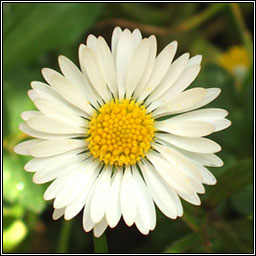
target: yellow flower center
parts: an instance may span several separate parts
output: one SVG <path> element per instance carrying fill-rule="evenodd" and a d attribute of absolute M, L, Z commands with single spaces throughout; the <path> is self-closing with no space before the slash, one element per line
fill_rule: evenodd
<path fill-rule="evenodd" d="M 94 158 L 98 158 L 106 164 L 109 165 L 116 165 L 120 166 L 127 165 L 133 165 L 143 157 L 149 151 L 154 134 L 154 121 L 151 114 L 147 114 L 144 106 L 134 102 L 135 101 L 125 99 L 121 101 L 117 100 L 107 103 L 100 108 L 98 113 L 95 113 L 89 123 L 88 136 L 87 140 L 89 143 L 88 147 Z"/>

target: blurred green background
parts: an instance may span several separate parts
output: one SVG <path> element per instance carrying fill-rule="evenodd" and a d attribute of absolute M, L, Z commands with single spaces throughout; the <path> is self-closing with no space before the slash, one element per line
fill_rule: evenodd
<path fill-rule="evenodd" d="M 43 201 L 43 193 L 48 185 L 36 185 L 32 183 L 32 174 L 25 172 L 23 166 L 30 158 L 16 155 L 13 151 L 13 146 L 27 137 L 17 129 L 21 121 L 20 112 L 35 109 L 26 93 L 30 86 L 30 82 L 34 80 L 43 81 L 40 71 L 42 67 L 50 67 L 58 70 L 57 57 L 61 54 L 66 56 L 78 64 L 77 52 L 79 44 L 85 41 L 89 33 L 104 36 L 109 43 L 114 26 L 133 29 L 138 27 L 146 37 L 154 33 L 157 37 L 159 50 L 172 40 L 179 40 L 178 56 L 188 50 L 192 55 L 203 54 L 202 70 L 192 86 L 209 87 L 219 87 L 223 90 L 219 98 L 208 106 L 228 109 L 232 126 L 226 130 L 209 136 L 222 145 L 223 149 L 218 155 L 224 160 L 225 164 L 222 168 L 210 168 L 218 180 L 217 185 L 212 187 L 206 186 L 206 194 L 202 196 L 202 207 L 196 207 L 183 202 L 184 216 L 174 221 L 167 218 L 157 210 L 157 228 L 147 236 L 141 235 L 135 227 L 129 228 L 121 221 L 115 229 L 107 229 L 106 234 L 110 252 L 117 253 L 253 253 L 253 76 L 252 59 L 253 3 L 94 3 L 3 3 L 3 62 L 4 66 L 3 89 L 3 252 L 22 253 L 54 253 L 58 252 L 79 253 L 87 253 L 94 252 L 92 234 L 83 232 L 81 213 L 72 221 L 52 220 L 52 202 Z"/>

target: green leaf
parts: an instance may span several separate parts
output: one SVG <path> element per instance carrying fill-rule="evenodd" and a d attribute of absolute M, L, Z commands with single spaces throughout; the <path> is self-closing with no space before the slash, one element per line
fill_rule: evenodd
<path fill-rule="evenodd" d="M 26 91 L 29 89 L 28 85 L 27 83 L 26 87 L 22 84 L 15 84 L 10 81 L 5 81 L 4 84 L 3 88 L 3 92 L 5 96 L 4 99 L 3 110 L 5 124 L 4 129 L 4 135 L 13 134 L 11 135 L 17 136 L 17 133 L 19 133 L 18 129 L 18 125 L 22 122 L 20 115 L 23 111 L 36 109 L 35 108 L 32 102 L 27 95 Z M 21 81 L 24 80 L 20 76 Z M 19 76 L 19 73 L 17 73 L 17 76 Z"/>
<path fill-rule="evenodd" d="M 200 250 L 198 249 L 203 247 L 203 242 L 201 237 L 199 233 L 192 233 L 176 241 L 169 246 L 165 251 L 165 253 L 189 253 L 194 250 L 197 252 Z"/>
<path fill-rule="evenodd" d="M 253 180 L 253 163 L 252 159 L 248 159 L 235 164 L 231 167 L 224 173 L 218 178 L 218 182 L 216 186 L 212 188 L 211 189 L 208 194 L 208 198 L 207 203 L 208 203 L 213 206 L 227 199 L 233 195 L 238 192 L 249 184 L 251 184 Z"/>
<path fill-rule="evenodd" d="M 4 37 L 6 37 L 9 32 L 17 26 L 17 24 L 19 24 L 21 19 L 25 19 L 23 18 L 28 15 L 32 10 L 34 5 L 31 3 L 13 4 L 15 3 L 4 3 L 3 6 L 3 12 L 4 16 L 3 18 L 4 22 L 3 29 Z"/>
<path fill-rule="evenodd" d="M 3 210 L 3 216 L 6 217 L 12 217 L 18 219 L 18 218 L 22 218 L 24 214 L 24 210 L 21 206 L 17 204 L 18 205 L 13 205 L 10 207 L 5 207 L 4 205 Z"/>
<path fill-rule="evenodd" d="M 121 11 L 123 15 L 128 16 L 139 22 L 149 24 L 159 25 L 164 23 L 165 22 L 169 19 L 170 12 L 170 8 L 160 9 L 158 8 L 158 4 L 132 3 L 122 3 L 118 6 L 120 6 L 120 11 Z M 140 14 L 143 13 L 143 15 Z"/>
<path fill-rule="evenodd" d="M 29 13 L 17 22 L 12 29 L 4 38 L 3 46 L 4 56 L 3 60 L 5 68 L 9 68 L 11 65 L 28 62 L 34 60 L 39 57 L 39 55 L 46 51 L 57 49 L 62 46 L 71 44 L 79 40 L 80 37 L 85 34 L 87 30 L 91 27 L 98 17 L 104 4 L 100 3 L 33 3 L 33 7 Z M 8 19 L 12 15 L 11 11 L 10 14 L 4 19 Z M 17 6 L 21 4 L 13 4 Z"/>
<path fill-rule="evenodd" d="M 244 219 L 230 219 L 232 220 L 215 221 L 210 228 L 208 226 L 209 233 L 208 235 L 212 245 L 212 253 L 253 253 L 253 221 L 248 220 Z"/>
<path fill-rule="evenodd" d="M 4 136 L 7 141 L 8 146 L 13 147 L 17 140 L 20 140 L 20 136 L 22 133 L 18 130 L 18 126 L 22 121 L 20 115 L 23 111 L 32 110 L 36 109 L 33 103 L 28 97 L 27 92 L 30 88 L 30 82 L 34 80 L 41 80 L 41 75 L 37 67 L 30 68 L 26 66 L 21 66 L 16 68 L 9 72 L 4 72 L 3 95 L 3 114 L 4 126 L 3 128 L 4 132 Z M 15 75 L 12 74 L 15 72 Z"/>
<path fill-rule="evenodd" d="M 205 38 L 200 36 L 200 33 L 195 39 L 192 46 L 191 47 L 191 52 L 196 55 L 197 54 L 201 54 L 203 55 L 202 66 L 203 64 L 202 71 L 203 72 L 204 72 L 204 68 L 206 64 L 206 63 L 217 62 L 217 59 L 219 55 L 219 49 L 208 40 Z M 200 73 L 199 76 L 201 75 Z M 207 66 L 206 67 L 207 69 Z"/>
<path fill-rule="evenodd" d="M 42 211 L 45 207 L 46 203 L 43 199 L 43 194 L 45 186 L 41 185 L 37 185 L 33 184 L 31 174 L 24 171 L 24 167 L 25 161 L 29 159 L 25 157 L 20 157 L 14 154 L 4 152 L 3 157 L 3 197 L 7 202 L 12 203 L 18 203 L 25 208 L 38 213 Z"/>
<path fill-rule="evenodd" d="M 20 139 L 19 137 L 22 133 L 18 130 L 18 126 L 22 121 L 20 115 L 23 111 L 32 110 L 36 109 L 33 103 L 28 97 L 27 92 L 30 88 L 30 82 L 36 80 L 42 80 L 40 72 L 37 67 L 30 68 L 26 66 L 22 66 L 17 68 L 16 68 L 10 72 L 4 72 L 3 95 L 3 105 L 4 129 L 4 133 L 5 139 L 7 135 L 9 135 L 7 139 L 9 146 L 13 146 L 12 142 Z M 14 77 L 13 72 L 16 72 Z"/>
<path fill-rule="evenodd" d="M 247 216 L 252 217 L 253 213 L 253 188 L 252 184 L 251 184 L 247 186 L 239 192 L 233 196 L 232 196 L 231 200 L 232 204 L 236 211 L 243 215 Z"/>

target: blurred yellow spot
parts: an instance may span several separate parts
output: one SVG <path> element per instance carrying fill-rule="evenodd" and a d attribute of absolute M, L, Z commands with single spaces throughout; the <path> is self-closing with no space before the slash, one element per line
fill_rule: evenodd
<path fill-rule="evenodd" d="M 250 62 L 248 54 L 245 48 L 241 46 L 233 46 L 226 52 L 221 55 L 220 54 L 219 61 L 220 65 L 226 69 L 229 72 L 234 75 L 240 76 L 244 74 L 248 69 L 250 66 Z"/>
<path fill-rule="evenodd" d="M 115 165 L 119 166 L 136 164 L 136 162 L 140 160 L 149 151 L 154 134 L 154 121 L 151 114 L 147 114 L 144 106 L 132 100 L 127 100 L 125 99 L 121 101 L 117 100 L 112 100 L 111 102 L 107 103 L 100 108 L 98 113 L 94 114 L 89 124 L 89 130 L 88 134 L 91 136 L 86 140 L 89 142 L 89 149 L 94 158 L 98 158 L 107 165 Z"/>
<path fill-rule="evenodd" d="M 22 241 L 26 236 L 28 231 L 26 226 L 23 222 L 22 220 L 15 220 L 8 228 L 4 230 L 3 235 L 3 247 L 4 251 L 10 251 Z"/>

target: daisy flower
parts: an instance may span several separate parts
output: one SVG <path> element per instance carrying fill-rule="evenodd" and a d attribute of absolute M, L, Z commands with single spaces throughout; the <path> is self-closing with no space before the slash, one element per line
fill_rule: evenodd
<path fill-rule="evenodd" d="M 212 185 L 216 184 L 216 179 L 206 167 L 210 166 L 219 167 L 223 165 L 222 160 L 214 154 L 222 149 L 215 141 L 203 137 L 226 128 L 230 125 L 230 121 L 226 119 L 227 111 L 217 108 L 197 109 L 213 101 L 219 94 L 221 89 L 215 88 L 208 89 L 202 88 L 186 89 L 200 72 L 201 54 L 190 58 L 188 52 L 173 61 L 177 48 L 177 41 L 170 42 L 157 56 L 157 43 L 154 35 L 143 39 L 140 31 L 136 28 L 132 33 L 129 29 L 122 30 L 117 26 L 112 34 L 111 50 L 102 37 L 88 36 L 86 45 L 81 44 L 79 48 L 80 69 L 64 56 L 58 58 L 61 74 L 47 67 L 41 70 L 46 83 L 34 81 L 28 94 L 39 111 L 25 111 L 20 115 L 24 121 L 19 127 L 21 131 L 35 138 L 18 144 L 15 148 L 16 153 L 34 157 L 25 166 L 26 171 L 35 173 L 33 177 L 34 183 L 40 184 L 52 181 L 44 195 L 45 200 L 54 200 L 53 220 L 63 216 L 67 220 L 72 219 L 83 209 L 83 228 L 87 232 L 93 229 L 95 237 L 99 237 L 109 225 L 113 229 L 122 217 L 128 226 L 135 225 L 142 234 L 147 234 L 156 227 L 155 205 L 168 217 L 172 219 L 182 216 L 183 210 L 180 197 L 193 205 L 200 205 L 200 199 L 198 195 L 205 192 L 203 184 Z"/>

